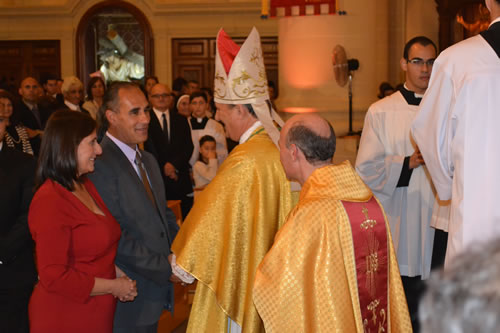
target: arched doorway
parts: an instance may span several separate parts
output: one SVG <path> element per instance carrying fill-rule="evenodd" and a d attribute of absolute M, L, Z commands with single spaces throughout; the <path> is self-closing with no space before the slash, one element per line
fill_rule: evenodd
<path fill-rule="evenodd" d="M 90 8 L 83 16 L 78 26 L 76 39 L 77 69 L 77 74 L 86 85 L 90 77 L 90 74 L 100 70 L 108 82 L 118 80 L 141 81 L 144 77 L 153 74 L 153 38 L 151 26 L 143 13 L 136 7 L 128 2 L 116 0 L 109 0 L 97 4 Z"/>

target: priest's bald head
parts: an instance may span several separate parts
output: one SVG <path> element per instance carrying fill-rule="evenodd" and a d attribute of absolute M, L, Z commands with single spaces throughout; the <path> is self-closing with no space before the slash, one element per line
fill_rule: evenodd
<path fill-rule="evenodd" d="M 315 114 L 301 114 L 293 117 L 286 122 L 280 134 L 279 144 L 280 152 L 280 159 L 288 178 L 303 184 L 314 170 L 332 163 L 336 145 L 336 138 L 334 130 L 330 123 L 323 118 Z"/>

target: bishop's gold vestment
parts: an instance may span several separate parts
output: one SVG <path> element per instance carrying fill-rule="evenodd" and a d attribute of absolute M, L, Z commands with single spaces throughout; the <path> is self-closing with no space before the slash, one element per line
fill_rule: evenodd
<path fill-rule="evenodd" d="M 279 160 L 279 151 L 261 127 L 254 131 L 250 139 L 235 148 L 221 166 L 216 176 L 197 198 L 196 202 L 177 235 L 172 247 L 178 265 L 197 279 L 198 283 L 189 321 L 188 332 L 226 332 L 227 316 L 240 325 L 244 332 L 263 332 L 263 326 L 254 306 L 252 298 L 252 290 L 256 268 L 272 245 L 276 233 L 283 223 L 292 207 L 292 197 L 289 183 Z"/>
<path fill-rule="evenodd" d="M 384 310 L 383 316 L 362 318 L 358 288 L 358 273 L 366 271 L 363 261 L 355 262 L 354 245 L 350 221 L 341 201 L 358 202 L 368 202 L 374 195 L 355 172 L 350 163 L 346 161 L 339 165 L 331 165 L 316 169 L 303 185 L 298 204 L 291 212 L 285 224 L 276 236 L 275 243 L 258 268 L 254 288 L 254 303 L 264 322 L 266 332 L 364 332 L 364 326 L 368 320 L 387 320 L 388 331 L 397 332 L 412 332 L 407 305 L 387 221 L 379 203 L 374 201 L 380 208 L 380 215 L 386 226 L 386 238 L 388 278 L 382 278 L 388 286 L 387 301 L 388 316 Z"/>

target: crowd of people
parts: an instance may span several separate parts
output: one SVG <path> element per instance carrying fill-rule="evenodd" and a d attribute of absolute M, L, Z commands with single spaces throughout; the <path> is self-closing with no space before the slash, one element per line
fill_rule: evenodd
<path fill-rule="evenodd" d="M 265 71 L 259 35 L 255 28 L 240 47 L 221 29 L 217 35 L 214 90 L 199 87 L 199 83 L 177 78 L 171 88 L 153 76 L 145 78 L 143 87 L 135 82 L 117 82 L 107 85 L 101 77 L 91 77 L 86 88 L 78 77 L 22 79 L 17 96 L 0 90 L 0 282 L 0 332 L 156 332 L 162 311 L 174 311 L 173 283 L 198 283 L 187 328 L 188 332 L 384 332 L 493 332 L 498 326 L 498 270 L 500 266 L 498 241 L 496 156 L 500 74 L 500 0 L 486 0 L 493 21 L 488 30 L 439 53 L 433 41 L 421 35 L 406 43 L 400 63 L 406 82 L 390 94 L 381 90 L 381 99 L 368 108 L 355 166 L 347 162 L 332 164 L 337 139 L 332 125 L 318 114 L 301 114 L 283 122 L 275 111 Z M 166 200 L 180 200 L 183 222 L 180 228 Z"/>

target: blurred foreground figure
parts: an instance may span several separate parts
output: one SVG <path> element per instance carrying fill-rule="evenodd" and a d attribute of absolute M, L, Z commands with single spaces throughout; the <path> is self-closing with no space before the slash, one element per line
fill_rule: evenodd
<path fill-rule="evenodd" d="M 498 332 L 500 325 L 500 239 L 497 238 L 486 244 L 470 247 L 448 265 L 445 271 L 439 271 L 432 274 L 427 284 L 427 290 L 421 302 L 420 311 L 420 316 L 422 331 L 426 333 L 461 333 L 472 332 L 481 333 Z"/>

